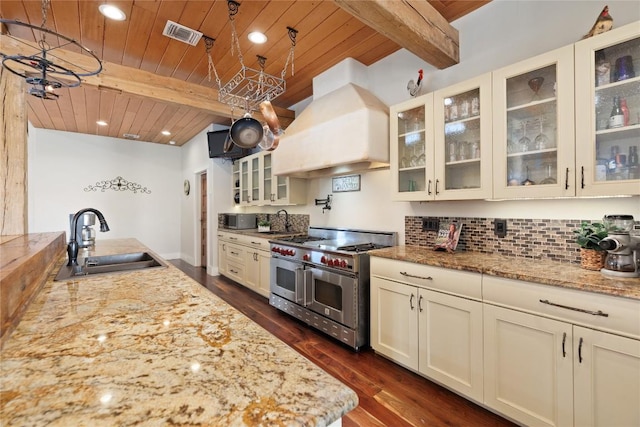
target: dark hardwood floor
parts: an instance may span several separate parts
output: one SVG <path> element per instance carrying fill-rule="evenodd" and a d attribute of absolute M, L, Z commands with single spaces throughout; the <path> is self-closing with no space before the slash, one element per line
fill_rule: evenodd
<path fill-rule="evenodd" d="M 343 418 L 343 427 L 364 426 L 428 426 L 432 427 L 447 426 L 513 426 L 514 424 L 438 385 L 401 367 L 378 355 L 369 348 L 356 353 L 345 346 L 269 305 L 267 299 L 222 276 L 209 276 L 203 268 L 192 266 L 182 260 L 171 260 L 171 263 L 294 349 L 354 390 L 359 396 L 360 405 Z"/>

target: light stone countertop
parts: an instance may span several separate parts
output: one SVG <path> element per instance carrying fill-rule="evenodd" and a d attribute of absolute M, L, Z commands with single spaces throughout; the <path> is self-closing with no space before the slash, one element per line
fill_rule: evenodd
<path fill-rule="evenodd" d="M 67 260 L 61 258 L 0 354 L 0 424 L 8 426 L 112 426 L 134 425 L 148 426 L 171 425 L 210 426 L 326 426 L 339 419 L 359 404 L 357 394 L 171 265 L 147 270 L 90 277 L 58 282 L 53 281 L 58 269 Z M 134 239 L 98 240 L 94 256 L 149 250 Z"/>
<path fill-rule="evenodd" d="M 439 267 L 475 272 L 484 274 L 554 286 L 598 293 L 635 299 L 640 299 L 640 278 L 628 278 L 606 277 L 599 272 L 583 269 L 576 265 L 549 261 L 541 261 L 518 257 L 512 257 L 474 252 L 457 252 L 451 253 L 436 251 L 429 247 L 407 245 L 369 251 L 370 256 L 374 256 Z"/>

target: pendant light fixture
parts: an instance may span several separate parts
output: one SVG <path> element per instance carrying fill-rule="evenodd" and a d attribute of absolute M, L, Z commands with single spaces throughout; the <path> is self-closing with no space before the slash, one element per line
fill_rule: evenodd
<path fill-rule="evenodd" d="M 16 55 L 2 55 L 2 66 L 10 72 L 23 78 L 31 85 L 28 92 L 32 95 L 45 100 L 59 98 L 54 89 L 76 87 L 81 84 L 81 78 L 98 74 L 102 71 L 102 64 L 99 58 L 89 49 L 72 39 L 47 28 L 46 27 L 47 16 L 50 0 L 42 0 L 41 6 L 42 18 L 42 25 L 38 26 L 16 20 L 0 19 L 0 23 L 6 25 L 8 31 L 1 36 L 11 38 L 11 28 L 23 27 L 32 32 L 37 40 L 35 43 L 15 38 L 16 43 L 20 44 L 24 53 Z M 80 54 L 87 59 L 80 64 L 72 63 L 65 51 L 80 52 Z"/>

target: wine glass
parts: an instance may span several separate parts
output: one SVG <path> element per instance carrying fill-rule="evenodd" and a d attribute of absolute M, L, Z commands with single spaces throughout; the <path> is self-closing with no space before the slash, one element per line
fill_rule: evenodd
<path fill-rule="evenodd" d="M 535 137 L 534 142 L 534 143 L 536 150 L 543 150 L 549 147 L 549 140 L 547 136 L 543 133 L 543 117 L 541 114 L 539 121 L 540 126 L 540 130 L 539 134 Z"/>
<path fill-rule="evenodd" d="M 526 135 L 526 126 L 527 122 L 525 120 L 523 123 L 523 135 L 519 140 L 518 142 L 519 146 L 518 145 L 520 153 L 521 152 L 530 151 L 530 147 L 531 141 Z"/>
<path fill-rule="evenodd" d="M 552 171 L 552 163 L 546 163 L 547 173 L 547 177 L 540 182 L 540 184 L 544 185 L 551 184 L 556 184 L 557 180 L 551 175 Z"/>
<path fill-rule="evenodd" d="M 529 166 L 526 166 L 526 178 L 521 184 L 525 186 L 534 185 L 536 183 L 529 178 Z"/>
<path fill-rule="evenodd" d="M 540 98 L 539 94 L 538 93 L 544 81 L 544 77 L 534 77 L 528 81 L 528 85 L 530 88 L 534 93 L 534 94 L 530 102 L 532 102 L 535 100 L 539 100 Z"/>

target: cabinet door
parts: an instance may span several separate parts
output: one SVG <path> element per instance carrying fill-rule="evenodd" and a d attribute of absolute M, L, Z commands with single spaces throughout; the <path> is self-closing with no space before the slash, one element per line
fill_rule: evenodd
<path fill-rule="evenodd" d="M 576 150 L 576 164 L 580 179 L 577 190 L 578 195 L 601 195 L 640 194 L 640 172 L 637 154 L 640 142 L 640 26 L 637 22 L 576 43 L 575 48 L 576 78 L 576 140 L 579 145 Z M 616 97 L 623 113 L 622 120 L 611 118 Z"/>
<path fill-rule="evenodd" d="M 275 196 L 275 183 L 274 178 L 272 175 L 272 158 L 271 154 L 264 154 L 262 160 L 262 194 L 261 199 L 265 205 L 271 204 L 274 200 Z"/>
<path fill-rule="evenodd" d="M 573 44 L 498 70 L 493 72 L 493 160 L 494 180 L 493 194 L 495 198 L 506 198 L 568 196 L 575 196 L 574 77 Z"/>
<path fill-rule="evenodd" d="M 247 157 L 241 160 L 239 165 L 240 173 L 240 204 L 249 204 L 251 200 L 249 188 L 250 184 L 250 174 L 249 170 L 250 164 Z"/>
<path fill-rule="evenodd" d="M 390 111 L 390 157 L 392 177 L 392 199 L 401 201 L 428 200 L 434 199 L 435 193 L 433 147 L 433 92 L 392 107 Z"/>
<path fill-rule="evenodd" d="M 572 326 L 566 323 L 490 305 L 484 303 L 484 401 L 486 405 L 526 425 L 549 426 L 573 426 L 573 391 Z"/>
<path fill-rule="evenodd" d="M 481 403 L 483 394 L 483 376 L 482 303 L 427 290 L 420 289 L 418 298 L 419 316 L 419 372 Z"/>
<path fill-rule="evenodd" d="M 640 341 L 580 327 L 574 326 L 574 359 L 575 425 L 580 427 L 599 426 L 640 426 Z"/>
<path fill-rule="evenodd" d="M 371 333 L 371 345 L 375 351 L 386 356 L 407 368 L 418 371 L 418 318 L 417 314 L 418 294 L 417 288 L 375 277 L 371 277 Z"/>
<path fill-rule="evenodd" d="M 492 194 L 492 134 L 491 73 L 434 92 L 434 124 L 435 198 L 440 200 L 480 199 L 490 198 Z"/>
<path fill-rule="evenodd" d="M 218 245 L 218 273 L 221 275 L 226 275 L 227 273 L 227 264 L 226 243 L 224 242 L 219 242 Z"/>
<path fill-rule="evenodd" d="M 258 251 L 250 249 L 247 249 L 245 256 L 245 281 L 243 284 L 256 292 L 260 287 L 261 272 L 260 271 L 260 259 L 258 256 Z"/>
<path fill-rule="evenodd" d="M 240 204 L 240 194 L 241 190 L 240 185 L 240 162 L 234 162 L 232 168 L 232 196 L 233 200 L 236 205 Z"/>
<path fill-rule="evenodd" d="M 270 267 L 271 253 L 268 251 L 256 251 L 259 262 L 259 279 L 258 286 L 256 292 L 268 298 L 270 291 Z"/>
<path fill-rule="evenodd" d="M 263 157 L 258 152 L 258 154 L 251 156 L 249 160 L 250 182 L 250 204 L 255 205 L 261 204 L 263 200 L 262 195 L 262 188 L 263 184 L 262 179 L 263 175 L 262 164 Z"/>

